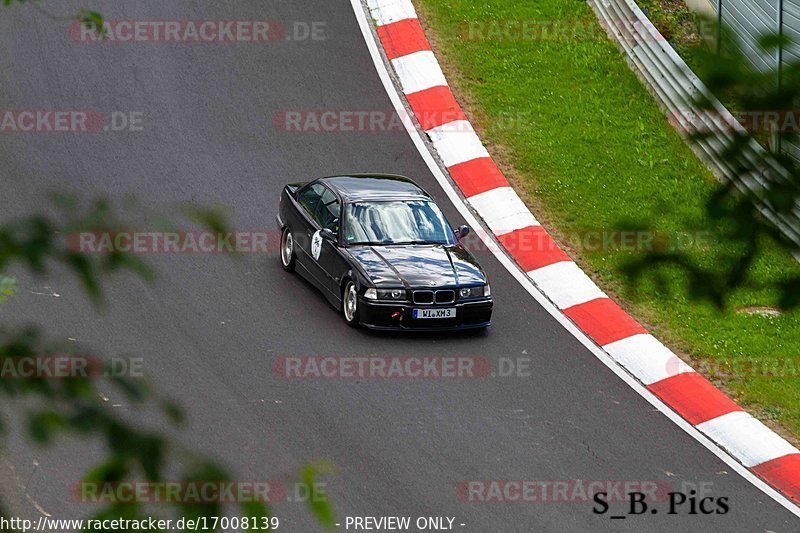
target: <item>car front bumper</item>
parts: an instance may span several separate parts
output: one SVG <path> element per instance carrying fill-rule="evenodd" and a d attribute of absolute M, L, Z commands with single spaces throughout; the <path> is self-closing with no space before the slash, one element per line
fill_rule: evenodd
<path fill-rule="evenodd" d="M 415 305 L 409 302 L 393 302 L 369 300 L 359 296 L 360 321 L 362 326 L 371 329 L 382 330 L 437 331 L 482 328 L 490 326 L 493 307 L 493 300 L 489 298 L 460 302 L 444 305 Z M 413 319 L 413 309 L 433 309 L 456 308 L 456 318 L 438 319 Z"/>

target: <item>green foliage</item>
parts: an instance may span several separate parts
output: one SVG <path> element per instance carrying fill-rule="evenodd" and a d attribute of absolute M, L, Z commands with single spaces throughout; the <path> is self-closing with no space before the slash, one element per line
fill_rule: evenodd
<path fill-rule="evenodd" d="M 731 130 L 723 142 L 722 158 L 733 170 L 733 179 L 725 177 L 723 183 L 706 200 L 705 210 L 709 223 L 719 230 L 718 237 L 730 253 L 721 261 L 704 265 L 686 253 L 656 251 L 630 261 L 626 268 L 629 278 L 635 283 L 645 276 L 658 276 L 663 268 L 676 268 L 686 274 L 688 293 L 692 298 L 709 301 L 721 309 L 726 306 L 737 289 L 754 285 L 761 289 L 779 293 L 778 305 L 784 309 L 794 309 L 800 305 L 800 273 L 794 272 L 776 279 L 765 280 L 753 274 L 757 260 L 765 255 L 765 251 L 776 247 L 800 257 L 800 249 L 782 230 L 764 217 L 761 211 L 764 206 L 784 219 L 795 220 L 800 204 L 800 167 L 795 159 L 784 153 L 769 151 L 753 151 L 754 132 L 779 137 L 783 143 L 800 139 L 797 126 L 785 128 L 783 120 L 795 116 L 800 102 L 800 62 L 794 61 L 784 64 L 781 70 L 760 70 L 751 64 L 731 31 L 725 29 L 722 33 L 721 53 L 702 43 L 694 51 L 698 74 L 712 93 L 721 101 L 730 102 L 734 109 L 753 113 L 758 120 L 749 125 L 752 129 Z M 776 48 L 790 44 L 786 36 L 765 34 L 759 40 L 762 50 L 773 55 Z M 699 97 L 696 103 L 700 108 L 716 114 L 714 103 L 707 98 Z M 711 132 L 699 130 L 691 138 L 692 143 L 706 141 L 715 135 Z M 753 175 L 765 178 L 761 185 L 753 187 Z M 769 113 L 777 117 L 768 123 Z"/>
<path fill-rule="evenodd" d="M 7 276 L 0 275 L 0 304 L 7 298 L 13 295 L 17 292 L 18 288 L 18 283 L 15 277 Z"/>
<path fill-rule="evenodd" d="M 309 508 L 313 514 L 322 525 L 330 529 L 334 528 L 336 522 L 333 510 L 327 494 L 321 494 L 318 490 L 317 478 L 321 475 L 331 474 L 335 473 L 333 466 L 329 463 L 325 462 L 317 462 L 308 465 L 301 469 L 300 474 L 300 485 L 309 496 L 308 501 Z"/>
<path fill-rule="evenodd" d="M 85 9 L 81 9 L 75 17 L 78 21 L 86 27 L 95 31 L 101 38 L 105 38 L 107 35 L 107 31 L 104 25 L 104 17 L 98 12 Z"/>
<path fill-rule="evenodd" d="M 30 439 L 40 445 L 53 445 L 61 435 L 73 435 L 85 438 L 97 438 L 105 443 L 107 458 L 87 473 L 84 482 L 114 483 L 129 479 L 140 479 L 156 482 L 164 479 L 168 464 L 187 465 L 185 475 L 188 480 L 196 470 L 195 464 L 210 464 L 195 454 L 176 445 L 163 435 L 139 428 L 127 420 L 122 418 L 102 400 L 98 381 L 88 376 L 78 376 L 61 379 L 46 379 L 37 377 L 0 380 L 0 396 L 32 400 L 26 404 L 44 406 L 26 412 L 27 432 Z M 48 355 L 64 355 L 62 351 L 46 346 L 37 330 L 30 329 L 20 332 L 0 332 L 0 368 L 7 358 Z M 145 384 L 118 378 L 112 383 L 130 405 L 136 408 L 144 408 L 149 404 L 168 406 L 163 412 L 173 422 L 178 421 L 177 408 Z M 123 503 L 109 502 L 97 512 L 97 516 L 130 517 L 147 517 L 147 509 L 135 502 Z M 218 510 L 214 504 L 192 508 L 193 513 L 202 516 L 214 516 Z M 214 467 L 212 480 L 228 480 L 231 476 L 221 468 Z M 10 429 L 3 423 L 2 434 Z"/>
<path fill-rule="evenodd" d="M 101 440 L 104 444 L 106 457 L 87 473 L 83 482 L 96 483 L 116 483 L 126 480 L 145 480 L 155 483 L 165 481 L 167 471 L 178 472 L 177 478 L 183 482 L 200 481 L 224 482 L 232 479 L 227 471 L 215 463 L 177 444 L 164 435 L 137 426 L 127 417 L 123 418 L 102 399 L 101 390 L 121 395 L 134 411 L 157 408 L 165 419 L 179 427 L 186 416 L 175 402 L 162 396 L 144 380 L 124 377 L 95 378 L 91 372 L 62 379 L 46 379 L 39 375 L 0 380 L 0 436 L 10 431 L 3 408 L 8 404 L 2 398 L 15 398 L 35 407 L 25 413 L 26 434 L 36 445 L 55 445 L 61 436 L 70 435 Z M 22 266 L 38 275 L 47 275 L 55 263 L 66 266 L 81 283 L 95 305 L 102 303 L 103 281 L 106 276 L 121 271 L 129 271 L 148 281 L 154 278 L 154 272 L 136 257 L 116 251 L 94 255 L 85 255 L 72 248 L 68 236 L 76 232 L 110 231 L 125 226 L 114 217 L 114 210 L 108 201 L 99 200 L 86 207 L 73 197 L 57 197 L 56 202 L 62 216 L 57 219 L 40 215 L 0 225 L 0 287 L 15 287 L 16 281 L 2 274 L 13 266 Z M 66 356 L 61 346 L 48 344 L 39 330 L 32 327 L 21 331 L 0 329 L 0 367 L 16 358 L 31 357 Z M 108 502 L 95 513 L 96 518 L 143 518 L 154 515 L 147 506 L 136 502 L 113 502 Z M 180 516 L 190 518 L 219 516 L 223 510 L 221 503 L 201 503 L 176 502 L 172 505 Z M 212 231 L 226 231 L 225 217 L 215 211 L 192 209 L 193 218 Z M 249 517 L 269 517 L 270 511 L 265 502 L 240 503 L 239 514 Z M 316 516 L 332 521 L 330 509 L 321 504 L 311 507 Z M 313 481 L 313 471 L 308 470 L 303 478 Z"/>
<path fill-rule="evenodd" d="M 46 216 L 37 216 L 0 226 L 0 273 L 5 271 L 16 261 L 37 275 L 46 275 L 50 268 L 49 262 L 59 263 L 68 267 L 81 282 L 88 295 L 98 304 L 102 300 L 101 276 L 122 271 L 130 271 L 149 281 L 153 279 L 153 273 L 145 263 L 135 255 L 116 252 L 94 256 L 82 254 L 64 238 L 85 231 L 97 231 L 110 232 L 122 226 L 113 216 L 109 203 L 101 199 L 86 208 L 62 198 L 57 201 L 61 208 L 63 221 L 58 221 Z"/>
<path fill-rule="evenodd" d="M 167 467 L 178 465 L 182 481 L 193 480 L 223 482 L 230 479 L 228 472 L 215 463 L 177 445 L 166 436 L 140 429 L 130 422 L 119 417 L 102 401 L 98 382 L 88 377 L 49 380 L 34 378 L 0 379 L 0 397 L 28 398 L 43 406 L 26 414 L 28 438 L 40 445 L 53 445 L 61 433 L 101 439 L 105 442 L 107 457 L 87 474 L 84 481 L 110 483 L 140 477 L 155 482 L 165 480 Z M 105 276 L 123 271 L 132 272 L 146 281 L 154 280 L 154 272 L 136 256 L 115 250 L 101 255 L 86 255 L 64 241 L 64 237 L 81 232 L 113 232 L 115 228 L 123 227 L 115 217 L 109 201 L 100 200 L 87 207 L 72 196 L 55 196 L 54 201 L 61 211 L 61 221 L 39 215 L 0 226 L 0 303 L 17 291 L 17 279 L 5 274 L 12 266 L 19 265 L 40 276 L 47 276 L 54 263 L 66 266 L 79 281 L 96 306 L 102 303 L 103 292 L 102 281 Z M 186 417 L 176 403 L 152 390 L 146 383 L 123 377 L 112 377 L 105 380 L 136 407 L 156 406 L 166 420 L 179 427 Z M 46 344 L 40 331 L 34 328 L 18 331 L 0 329 L 0 367 L 6 359 L 57 353 L 63 355 L 63 350 Z M 226 218 L 223 210 L 193 207 L 185 209 L 186 217 L 214 233 L 225 232 Z M 145 507 L 136 502 L 112 503 L 98 510 L 94 518 L 143 518 L 150 515 Z M 176 510 L 185 518 L 219 516 L 221 509 L 219 504 L 191 504 L 183 502 L 175 504 Z M 78 21 L 104 38 L 106 34 L 103 16 L 98 12 L 81 8 L 76 15 L 65 19 Z M 271 509 L 263 502 L 241 503 L 239 510 L 242 517 L 268 518 Z M 316 502 L 311 509 L 327 527 L 333 523 L 333 516 L 327 503 Z M 2 410 L 4 403 L 0 398 L 0 437 L 9 431 Z M 46 11 L 37 2 L 29 2 L 52 19 L 66 20 Z M 314 470 L 307 470 L 304 479 L 314 480 Z M 2 6 L 10 6 L 14 0 L 2 0 Z M 7 516 L 0 500 L 0 516 Z M 17 4 L 25 4 L 27 0 L 16 0 Z"/>

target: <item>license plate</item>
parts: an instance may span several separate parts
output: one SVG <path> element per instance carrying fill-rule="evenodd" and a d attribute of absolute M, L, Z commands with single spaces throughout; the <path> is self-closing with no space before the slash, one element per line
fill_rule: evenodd
<path fill-rule="evenodd" d="M 413 309 L 413 319 L 437 319 L 456 318 L 456 308 L 439 308 L 437 309 Z"/>

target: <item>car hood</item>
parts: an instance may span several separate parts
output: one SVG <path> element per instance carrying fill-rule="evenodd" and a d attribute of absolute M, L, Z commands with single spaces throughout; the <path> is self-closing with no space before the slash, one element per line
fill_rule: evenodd
<path fill-rule="evenodd" d="M 474 258 L 462 246 L 448 247 L 440 245 L 403 245 L 401 246 L 364 246 L 352 247 L 348 249 L 353 258 L 359 263 L 376 287 L 392 287 L 405 286 L 409 288 L 476 285 L 486 283 L 486 277 Z"/>

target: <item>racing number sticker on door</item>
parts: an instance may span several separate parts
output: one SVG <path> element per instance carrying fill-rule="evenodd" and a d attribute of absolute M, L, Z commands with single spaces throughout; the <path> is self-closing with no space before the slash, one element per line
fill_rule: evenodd
<path fill-rule="evenodd" d="M 311 253 L 314 259 L 318 261 L 321 253 L 322 246 L 322 242 L 321 231 L 316 231 L 313 236 L 311 240 Z"/>

